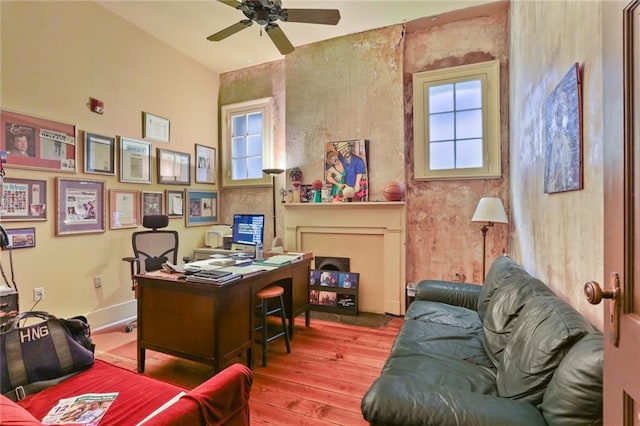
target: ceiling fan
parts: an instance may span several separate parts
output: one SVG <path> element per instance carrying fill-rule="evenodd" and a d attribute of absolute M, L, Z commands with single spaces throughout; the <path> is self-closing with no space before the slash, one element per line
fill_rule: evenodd
<path fill-rule="evenodd" d="M 256 23 L 263 26 L 268 35 L 281 53 L 285 55 L 291 52 L 295 49 L 276 21 L 335 25 L 340 21 L 340 12 L 336 9 L 282 9 L 281 0 L 244 0 L 240 2 L 235 0 L 217 0 L 222 3 L 240 10 L 247 18 L 220 31 L 208 37 L 209 41 L 220 41 Z"/>

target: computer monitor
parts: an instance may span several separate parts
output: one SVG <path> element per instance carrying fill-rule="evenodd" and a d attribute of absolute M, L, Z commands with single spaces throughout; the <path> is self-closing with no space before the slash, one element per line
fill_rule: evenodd
<path fill-rule="evenodd" d="M 234 249 L 254 248 L 258 242 L 262 243 L 264 235 L 264 214 L 234 214 L 232 229 L 232 244 Z"/>

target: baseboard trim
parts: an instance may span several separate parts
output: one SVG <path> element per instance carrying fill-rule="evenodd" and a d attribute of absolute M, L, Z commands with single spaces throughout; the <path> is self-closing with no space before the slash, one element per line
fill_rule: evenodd
<path fill-rule="evenodd" d="M 87 314 L 87 318 L 93 331 L 97 331 L 122 324 L 123 326 L 131 320 L 135 319 L 137 312 L 137 300 L 133 300 L 127 302 L 94 311 Z"/>

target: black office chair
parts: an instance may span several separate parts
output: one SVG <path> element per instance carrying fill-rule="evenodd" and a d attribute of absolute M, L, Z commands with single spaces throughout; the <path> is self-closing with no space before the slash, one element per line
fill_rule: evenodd
<path fill-rule="evenodd" d="M 167 261 L 177 265 L 178 243 L 178 232 L 174 230 L 158 230 L 168 226 L 169 218 L 167 215 L 147 215 L 143 217 L 143 227 L 151 230 L 134 232 L 132 235 L 132 244 L 134 257 L 126 257 L 121 260 L 129 262 L 130 266 L 132 285 L 132 291 L 137 292 L 137 283 L 135 276 L 143 273 L 161 269 L 163 264 Z M 126 325 L 125 332 L 131 332 L 135 326 L 136 320 L 133 320 Z"/>

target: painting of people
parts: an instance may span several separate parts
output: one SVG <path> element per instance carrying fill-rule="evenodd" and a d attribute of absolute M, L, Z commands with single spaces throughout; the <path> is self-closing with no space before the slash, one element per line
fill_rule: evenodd
<path fill-rule="evenodd" d="M 348 201 L 368 201 L 368 140 L 353 140 L 333 142 L 327 143 L 325 151 L 324 166 L 325 185 L 328 187 L 329 195 L 332 202 L 336 202 L 343 201 L 346 197 L 353 198 Z"/>

